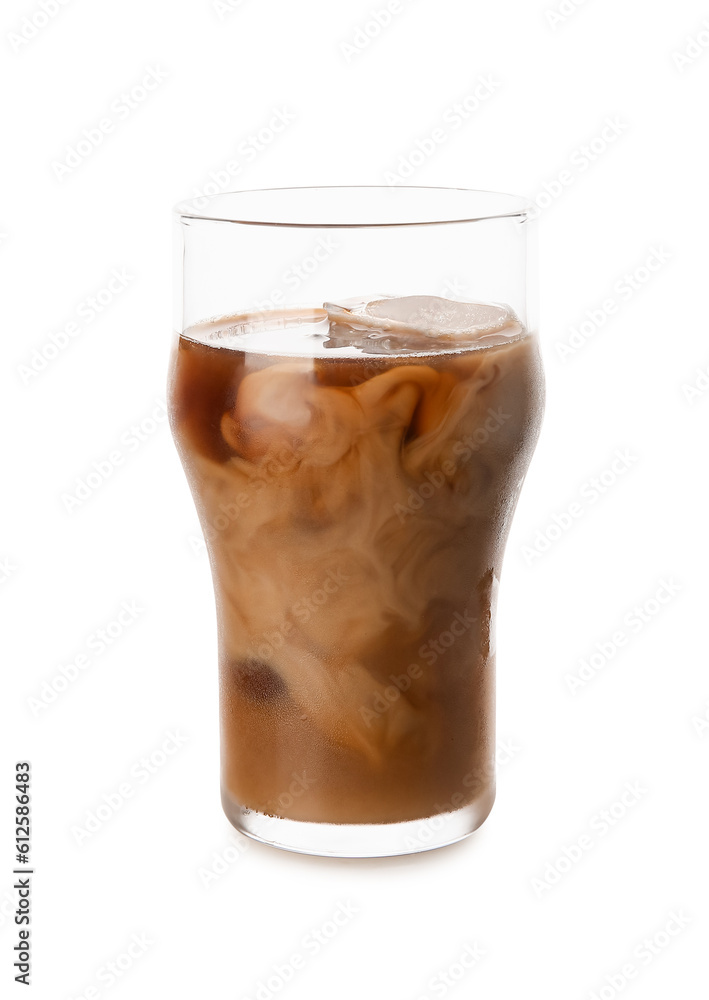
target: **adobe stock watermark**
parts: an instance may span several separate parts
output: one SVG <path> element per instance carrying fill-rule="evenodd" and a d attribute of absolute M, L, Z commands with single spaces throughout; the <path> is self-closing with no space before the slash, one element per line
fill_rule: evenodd
<path fill-rule="evenodd" d="M 441 297 L 454 299 L 471 298 L 470 291 L 470 284 L 468 278 L 464 278 L 458 275 L 445 279 L 439 294 Z"/>
<path fill-rule="evenodd" d="M 423 670 L 418 662 L 412 662 L 403 674 L 389 674 L 390 684 L 374 694 L 370 704 L 360 706 L 359 713 L 368 728 L 371 728 L 373 720 L 378 719 L 390 709 L 400 698 L 402 693 L 406 693 L 415 681 L 423 677 Z M 455 644 L 458 638 L 465 635 L 478 620 L 466 613 L 455 612 L 447 628 L 434 639 L 427 640 L 418 650 L 418 655 L 430 668 Z"/>
<path fill-rule="evenodd" d="M 684 382 L 681 386 L 681 391 L 686 403 L 691 406 L 698 400 L 702 398 L 709 388 L 709 364 L 703 368 L 697 367 L 695 374 L 694 382 Z"/>
<path fill-rule="evenodd" d="M 632 780 L 625 783 L 623 791 L 606 806 L 594 814 L 583 831 L 569 844 L 563 845 L 556 853 L 552 860 L 547 862 L 541 872 L 529 881 L 538 899 L 542 898 L 585 859 L 604 838 L 621 823 L 635 807 L 648 793 L 639 780 Z"/>
<path fill-rule="evenodd" d="M 661 926 L 648 933 L 632 951 L 632 958 L 625 962 L 619 969 L 603 977 L 603 984 L 588 993 L 588 1000 L 614 1000 L 622 992 L 671 945 L 693 920 L 682 908 L 670 910 Z"/>
<path fill-rule="evenodd" d="M 577 672 L 567 672 L 564 676 L 568 691 L 575 696 L 578 691 L 587 687 L 628 644 L 632 637 L 641 633 L 682 591 L 682 586 L 672 578 L 661 580 L 651 596 L 636 604 L 625 613 L 622 619 L 622 627 L 616 629 L 606 639 L 596 642 L 594 650 L 584 658 L 579 659 Z"/>
<path fill-rule="evenodd" d="M 116 444 L 103 456 L 92 461 L 88 472 L 81 478 L 76 478 L 73 490 L 63 492 L 60 498 L 67 514 L 71 515 L 78 509 L 84 506 L 118 470 L 125 465 L 126 460 L 142 448 L 167 421 L 167 403 L 163 400 L 157 399 L 146 415 L 138 419 L 122 432 Z"/>
<path fill-rule="evenodd" d="M 456 957 L 447 967 L 438 971 L 427 981 L 426 988 L 427 992 L 417 995 L 416 1000 L 432 1000 L 443 997 L 453 989 L 475 968 L 487 953 L 478 942 L 468 942 L 463 944 Z"/>
<path fill-rule="evenodd" d="M 267 297 L 257 300 L 253 304 L 253 308 L 258 311 L 266 311 L 281 308 L 284 304 L 287 293 L 298 291 L 304 283 L 326 263 L 341 246 L 333 235 L 319 236 L 310 249 L 300 258 L 289 265 L 282 273 L 280 283 L 270 290 Z"/>
<path fill-rule="evenodd" d="M 0 559 L 0 586 L 5 585 L 14 574 L 18 571 L 18 567 L 12 560 L 10 556 L 5 556 Z"/>
<path fill-rule="evenodd" d="M 179 731 L 166 731 L 159 745 L 132 765 L 126 778 L 108 792 L 103 792 L 99 801 L 86 811 L 80 823 L 73 824 L 70 831 L 77 845 L 81 847 L 105 827 L 139 791 L 154 778 L 165 766 L 190 740 Z"/>
<path fill-rule="evenodd" d="M 244 489 L 233 495 L 232 501 L 219 503 L 219 513 L 206 524 L 202 526 L 202 536 L 190 534 L 187 540 L 194 553 L 200 555 L 206 552 L 206 542 L 214 540 L 240 518 L 242 511 L 248 509 L 261 491 L 276 481 L 278 477 L 292 471 L 300 461 L 302 456 L 302 448 L 288 448 L 284 447 L 277 454 L 271 455 L 259 469 L 258 473 L 247 483 Z"/>
<path fill-rule="evenodd" d="M 401 14 L 412 6 L 417 0 L 390 0 L 383 6 L 371 10 L 367 19 L 356 27 L 350 39 L 339 42 L 339 51 L 348 64 L 369 47 L 394 21 Z"/>
<path fill-rule="evenodd" d="M 69 661 L 59 665 L 53 674 L 41 682 L 38 689 L 26 699 L 27 708 L 35 719 L 61 698 L 80 677 L 96 663 L 98 659 L 129 631 L 136 620 L 144 614 L 144 608 L 138 601 L 131 599 L 122 602 L 118 610 L 98 628 L 89 633 L 81 645 L 81 650 Z"/>
<path fill-rule="evenodd" d="M 585 481 L 578 489 L 577 498 L 572 501 L 560 512 L 555 512 L 544 526 L 538 529 L 531 543 L 521 547 L 521 553 L 528 568 L 536 562 L 578 522 L 592 508 L 638 463 L 639 459 L 629 448 L 617 448 L 613 460 L 596 475 Z"/>
<path fill-rule="evenodd" d="M 0 897 L 0 933 L 7 927 L 14 927 L 18 906 L 18 897 L 16 893 L 17 886 L 13 886 L 12 889 L 7 888 Z"/>
<path fill-rule="evenodd" d="M 561 2 L 545 10 L 545 15 L 547 23 L 553 30 L 557 30 L 561 26 L 565 24 L 577 13 L 579 8 L 585 5 L 586 0 L 561 0 Z"/>
<path fill-rule="evenodd" d="M 155 943 L 152 937 L 147 932 L 141 931 L 132 934 L 126 945 L 97 969 L 90 983 L 79 993 L 72 993 L 68 1000 L 98 1000 L 107 991 L 116 985 L 123 982 L 125 976 L 130 973 Z"/>
<path fill-rule="evenodd" d="M 297 973 L 305 969 L 311 959 L 317 956 L 340 934 L 341 930 L 349 924 L 360 911 L 358 906 L 348 900 L 338 902 L 328 919 L 302 936 L 297 949 L 284 959 L 272 966 L 268 974 L 262 978 L 248 994 L 242 994 L 240 1000 L 271 1000 L 281 992 L 295 977 Z"/>
<path fill-rule="evenodd" d="M 317 780 L 311 776 L 304 770 L 299 774 L 294 771 L 291 775 L 291 779 L 288 788 L 278 794 L 275 799 L 275 807 L 282 812 L 290 809 L 296 800 L 307 794 L 311 789 L 317 785 Z M 259 824 L 259 835 L 266 837 L 270 828 L 282 818 L 275 808 L 271 814 L 261 817 Z"/>
<path fill-rule="evenodd" d="M 661 246 L 651 248 L 641 263 L 632 270 L 625 273 L 615 281 L 610 294 L 594 307 L 586 310 L 584 318 L 575 325 L 569 328 L 567 338 L 555 341 L 556 354 L 563 363 L 577 355 L 582 348 L 614 317 L 622 310 L 623 305 L 631 301 L 666 264 L 672 260 L 672 255 Z"/>
<path fill-rule="evenodd" d="M 52 161 L 51 167 L 57 180 L 62 182 L 87 160 L 104 142 L 107 136 L 113 134 L 117 127 L 131 116 L 138 108 L 142 107 L 151 94 L 158 90 L 169 77 L 168 72 L 158 66 L 148 66 L 138 81 L 114 99 L 99 120 L 90 126 L 83 129 L 81 135 L 71 144 L 66 146 L 63 156 Z"/>
<path fill-rule="evenodd" d="M 372 720 L 380 717 L 388 711 L 392 705 L 400 699 L 402 693 L 407 693 L 413 681 L 420 679 L 423 675 L 423 671 L 418 663 L 411 663 L 405 672 L 399 675 L 390 674 L 389 679 L 392 683 L 383 689 L 381 693 L 377 692 L 368 706 L 362 705 L 358 711 L 368 728 L 371 728 Z"/>
<path fill-rule="evenodd" d="M 407 504 L 398 503 L 394 504 L 394 511 L 401 523 L 420 512 L 426 503 L 470 460 L 511 417 L 500 406 L 496 409 L 488 408 L 485 421 L 469 435 L 455 442 L 452 450 L 458 461 L 446 459 L 440 463 L 440 468 L 425 471 L 424 480 L 418 487 L 409 487 Z"/>
<path fill-rule="evenodd" d="M 208 890 L 226 874 L 230 872 L 234 866 L 252 846 L 254 842 L 232 828 L 227 842 L 221 849 L 212 851 L 209 860 L 197 869 L 197 875 L 204 890 Z M 280 816 L 276 814 L 276 809 L 286 811 L 300 798 L 318 783 L 305 770 L 300 773 L 292 772 L 288 788 L 275 797 L 273 806 L 274 812 L 268 815 L 261 816 L 259 824 L 259 836 L 265 836 L 271 827 L 279 821 Z"/>
<path fill-rule="evenodd" d="M 245 662 L 251 660 L 255 662 L 277 660 L 277 651 L 283 647 L 296 628 L 294 621 L 306 625 L 330 599 L 332 595 L 336 594 L 349 583 L 351 576 L 340 566 L 327 571 L 318 582 L 318 586 L 308 594 L 295 601 L 286 612 L 282 621 L 272 629 L 255 636 L 249 635 L 249 647 L 246 653 Z"/>
<path fill-rule="evenodd" d="M 48 368 L 97 318 L 103 314 L 134 280 L 134 275 L 125 267 L 112 269 L 107 280 L 91 294 L 83 298 L 76 306 L 74 312 L 76 318 L 69 320 L 61 327 L 50 333 L 40 345 L 33 348 L 29 356 L 24 362 L 17 365 L 17 372 L 23 385 L 27 386 Z"/>
<path fill-rule="evenodd" d="M 20 22 L 13 31 L 8 32 L 7 39 L 13 51 L 17 53 L 25 49 L 54 19 L 72 0 L 39 0 L 39 2 L 31 13 L 23 17 Z"/>
<path fill-rule="evenodd" d="M 455 132 L 471 119 L 471 118 L 503 85 L 488 73 L 479 76 L 468 93 L 445 109 L 438 123 L 423 136 L 415 139 L 409 149 L 400 155 L 394 167 L 384 172 L 383 177 L 386 184 L 390 186 L 406 183 Z"/>
<path fill-rule="evenodd" d="M 212 8 L 219 18 L 221 20 L 242 7 L 243 7 L 247 0 L 212 0 Z"/>
<path fill-rule="evenodd" d="M 0 932 L 8 925 L 14 926 L 14 917 L 17 906 L 17 898 L 10 889 L 6 889 L 4 893 L 0 898 Z"/>
<path fill-rule="evenodd" d="M 709 733 L 709 701 L 707 701 L 702 715 L 699 714 L 692 716 L 691 721 L 697 735 L 702 738 Z"/>
<path fill-rule="evenodd" d="M 616 115 L 606 117 L 603 128 L 589 140 L 571 151 L 566 165 L 558 171 L 551 179 L 544 181 L 541 188 L 533 199 L 534 206 L 529 213 L 530 218 L 537 219 L 543 211 L 547 210 L 595 164 L 616 144 L 618 140 L 629 129 L 629 124 Z"/>
<path fill-rule="evenodd" d="M 495 780 L 497 771 L 519 755 L 521 748 L 512 740 L 499 740 L 496 745 L 494 760 L 490 762 L 486 761 L 466 773 L 461 781 L 460 790 L 453 793 L 447 801 L 433 804 L 438 813 L 422 820 L 403 837 L 403 846 L 408 850 L 425 849 L 456 816 L 456 811 L 463 807 Z"/>
<path fill-rule="evenodd" d="M 681 48 L 673 50 L 671 57 L 676 70 L 682 75 L 703 56 L 709 49 L 709 18 L 703 20 L 696 30 L 686 38 Z"/>
<path fill-rule="evenodd" d="M 260 127 L 236 143 L 235 154 L 218 167 L 208 172 L 208 179 L 202 182 L 200 186 L 194 189 L 192 198 L 189 203 L 192 207 L 199 210 L 207 205 L 209 197 L 228 190 L 233 186 L 233 181 L 241 175 L 245 167 L 255 162 L 296 120 L 296 114 L 285 105 L 271 109 L 269 116 Z"/>
<path fill-rule="evenodd" d="M 253 843 L 247 838 L 233 830 L 230 835 L 228 842 L 218 850 L 213 850 L 207 863 L 197 868 L 197 874 L 201 884 L 205 890 L 209 889 L 227 873 L 231 870 Z"/>

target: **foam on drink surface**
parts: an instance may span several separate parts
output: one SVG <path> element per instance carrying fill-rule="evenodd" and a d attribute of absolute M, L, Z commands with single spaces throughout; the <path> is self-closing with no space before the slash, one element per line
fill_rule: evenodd
<path fill-rule="evenodd" d="M 265 355 L 306 358 L 354 358 L 392 356 L 422 356 L 480 349 L 508 343 L 525 335 L 524 328 L 511 308 L 502 304 L 462 302 L 433 296 L 380 297 L 352 299 L 337 303 L 324 303 L 323 308 L 297 308 L 246 313 L 216 319 L 190 327 L 182 336 L 210 346 Z"/>

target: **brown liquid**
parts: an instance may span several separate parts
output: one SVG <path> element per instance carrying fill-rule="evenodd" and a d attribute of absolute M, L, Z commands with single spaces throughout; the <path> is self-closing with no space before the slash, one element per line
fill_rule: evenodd
<path fill-rule="evenodd" d="M 288 819 L 341 823 L 379 823 L 412 820 L 473 803 L 491 804 L 494 793 L 494 621 L 496 592 L 504 546 L 517 498 L 538 434 L 544 386 L 535 339 L 524 334 L 495 346 L 452 353 L 350 357 L 280 357 L 200 343 L 190 337 L 220 339 L 214 324 L 180 338 L 173 357 L 171 376 L 171 425 L 199 512 L 211 562 L 218 612 L 223 785 L 228 802 Z"/>

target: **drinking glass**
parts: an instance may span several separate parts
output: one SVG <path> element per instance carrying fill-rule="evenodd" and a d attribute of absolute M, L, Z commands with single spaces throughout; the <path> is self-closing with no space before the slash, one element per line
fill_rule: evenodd
<path fill-rule="evenodd" d="M 523 198 L 481 191 L 416 187 L 325 187 L 228 192 L 176 207 L 177 305 L 168 392 L 172 430 L 199 516 L 211 564 L 218 622 L 222 800 L 228 820 L 243 834 L 281 848 L 320 855 L 367 857 L 411 853 L 459 841 L 483 823 L 493 803 L 495 782 L 494 672 L 496 599 L 505 542 L 542 419 L 543 387 L 534 306 L 533 212 Z"/>

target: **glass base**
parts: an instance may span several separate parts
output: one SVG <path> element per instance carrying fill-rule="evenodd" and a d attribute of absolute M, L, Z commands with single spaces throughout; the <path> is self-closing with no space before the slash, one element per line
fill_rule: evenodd
<path fill-rule="evenodd" d="M 386 824 L 334 824 L 293 820 L 267 815 L 241 806 L 233 802 L 226 793 L 222 792 L 222 802 L 225 813 L 232 825 L 243 834 L 259 842 L 284 850 L 311 855 L 341 858 L 370 858 L 396 856 L 423 852 L 450 845 L 467 837 L 482 824 L 490 812 L 494 799 L 494 791 L 489 792 L 475 802 L 460 809 L 416 820 Z"/>

